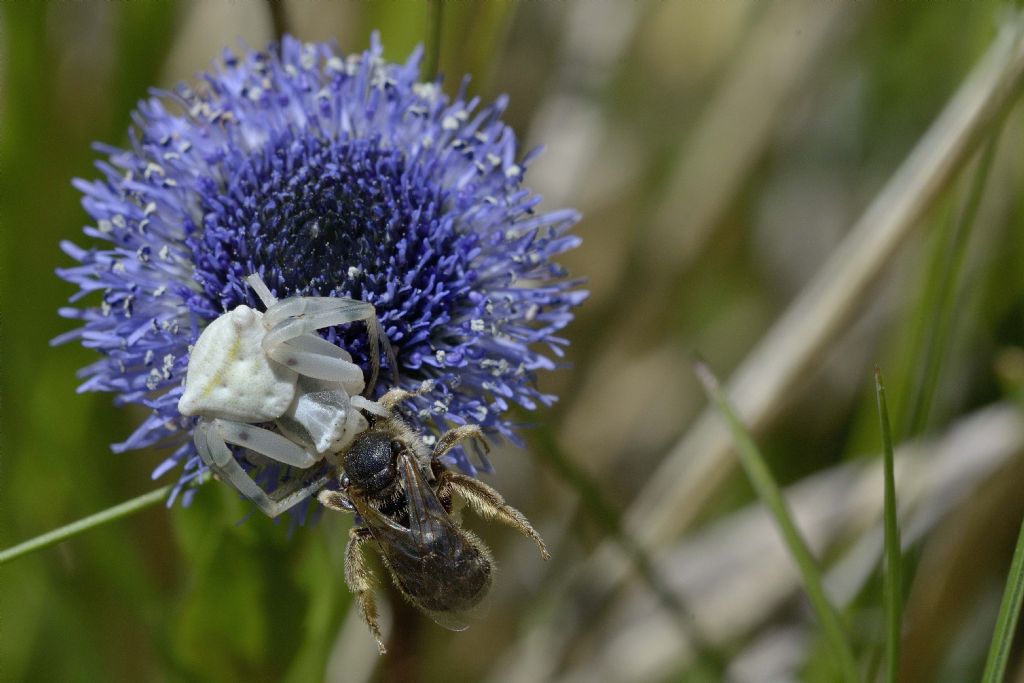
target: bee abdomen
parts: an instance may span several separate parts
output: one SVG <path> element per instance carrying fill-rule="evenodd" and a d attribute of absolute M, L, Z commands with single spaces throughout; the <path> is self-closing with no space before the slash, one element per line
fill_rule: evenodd
<path fill-rule="evenodd" d="M 429 552 L 420 559 L 419 568 L 410 572 L 396 573 L 396 578 L 409 597 L 424 609 L 437 612 L 460 612 L 469 610 L 476 606 L 487 593 L 491 583 L 492 565 L 488 556 L 472 543 L 464 542 L 456 552 Z"/>

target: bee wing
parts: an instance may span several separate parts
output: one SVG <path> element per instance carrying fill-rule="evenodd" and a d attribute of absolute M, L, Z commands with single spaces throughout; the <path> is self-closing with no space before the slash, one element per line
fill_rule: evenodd
<path fill-rule="evenodd" d="M 373 508 L 359 495 L 352 496 L 352 502 L 375 538 L 381 546 L 385 556 L 389 559 L 396 554 L 413 559 L 422 557 L 426 552 L 450 551 L 457 540 L 458 529 L 436 496 L 410 455 L 399 455 L 399 474 L 402 478 L 408 504 L 410 523 L 407 528 Z"/>
<path fill-rule="evenodd" d="M 412 533 L 430 545 L 433 550 L 445 553 L 453 551 L 461 538 L 459 529 L 441 503 L 425 478 L 419 466 L 408 452 L 404 452 L 398 456 L 399 472 L 404 484 L 409 513 L 409 528 Z"/>
<path fill-rule="evenodd" d="M 414 605 L 440 625 L 451 630 L 460 631 L 468 628 L 468 623 L 459 612 L 442 612 L 426 608 L 409 587 L 414 583 L 418 585 L 431 581 L 444 581 L 444 576 L 427 576 L 429 569 L 424 560 L 429 556 L 450 555 L 461 541 L 461 531 L 454 523 L 438 499 L 413 458 L 405 453 L 398 457 L 399 474 L 403 481 L 409 511 L 409 528 L 404 527 L 366 503 L 360 496 L 353 496 L 352 501 L 374 538 L 398 587 Z"/>
<path fill-rule="evenodd" d="M 429 617 L 436 623 L 446 629 L 457 632 L 467 630 L 470 623 L 464 612 L 441 612 L 429 609 L 417 604 L 418 609 Z"/>
<path fill-rule="evenodd" d="M 400 455 L 398 461 L 400 472 L 404 482 L 409 511 L 410 531 L 419 538 L 429 541 L 430 550 L 450 556 L 462 543 L 462 533 L 438 499 L 434 491 L 423 475 L 422 471 L 412 456 L 407 452 Z M 464 613 L 455 611 L 443 611 L 431 610 L 414 600 L 418 607 L 433 620 L 441 626 L 454 631 L 463 631 L 470 625 Z"/>

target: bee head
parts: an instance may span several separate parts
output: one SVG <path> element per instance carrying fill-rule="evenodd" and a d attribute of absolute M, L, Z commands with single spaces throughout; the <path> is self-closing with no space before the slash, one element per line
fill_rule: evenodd
<path fill-rule="evenodd" d="M 389 433 L 371 430 L 363 433 L 355 440 L 346 453 L 344 459 L 344 470 L 352 484 L 370 494 L 380 492 L 397 479 L 396 457 L 403 447 L 400 441 L 393 438 Z"/>

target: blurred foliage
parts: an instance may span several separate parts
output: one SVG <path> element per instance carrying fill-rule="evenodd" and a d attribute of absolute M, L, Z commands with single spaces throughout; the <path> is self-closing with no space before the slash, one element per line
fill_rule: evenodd
<path fill-rule="evenodd" d="M 481 680 L 531 663 L 515 660 L 512 644 L 526 641 L 604 539 L 615 538 L 642 568 L 630 580 L 664 590 L 648 559 L 622 535 L 620 517 L 704 403 L 689 372 L 691 350 L 699 349 L 724 377 L 739 363 L 829 254 L 918 139 L 991 41 L 1005 9 L 995 3 L 831 3 L 841 26 L 779 104 L 780 111 L 739 176 L 698 255 L 668 274 L 659 272 L 645 245 L 675 189 L 672 180 L 695 146 L 698 124 L 743 61 L 757 29 L 791 3 L 580 0 L 530 3 L 500 0 L 486 3 L 445 2 L 439 64 L 450 91 L 469 73 L 471 91 L 486 99 L 509 92 L 508 120 L 528 144 L 548 144 L 529 181 L 555 207 L 572 204 L 583 211 L 583 246 L 564 259 L 572 275 L 587 276 L 593 296 L 569 330 L 571 367 L 543 380 L 562 400 L 553 410 L 523 417 L 544 426 L 525 433 L 530 449 L 497 453 L 495 485 L 547 536 L 555 559 L 542 568 L 522 539 L 471 518 L 466 522 L 493 547 L 502 569 L 488 613 L 466 633 L 448 633 L 412 613 L 390 593 L 393 626 L 405 649 L 379 660 L 363 625 L 351 617 L 342 568 L 348 520 L 331 518 L 297 532 L 257 517 L 225 486 L 206 486 L 189 508 L 155 508 L 0 568 L 0 673 L 10 681 Z M 50 348 L 48 341 L 71 326 L 55 313 L 73 290 L 53 270 L 70 262 L 57 247 L 64 238 L 80 242 L 85 215 L 70 179 L 94 176 L 92 141 L 125 144 L 132 107 L 149 89 L 190 79 L 225 46 L 265 44 L 275 23 L 263 3 L 107 2 L 0 2 L 0 275 L 2 366 L 0 370 L 0 548 L 154 489 L 149 474 L 161 453 L 111 454 L 109 444 L 127 436 L 142 414 L 113 408 L 110 395 L 76 394 L 76 372 L 94 357 L 78 345 Z M 1024 155 L 1024 119 L 1017 108 L 1006 119 L 960 252 L 964 264 L 957 278 L 932 270 L 970 196 L 976 165 L 968 166 L 880 282 L 853 323 L 758 440 L 783 485 L 880 452 L 871 367 L 885 368 L 897 432 L 913 395 L 923 333 L 939 305 L 950 311 L 923 431 L 940 436 L 960 417 L 1004 398 L 1024 397 Z M 904 680 L 974 681 L 981 673 L 1024 505 L 1019 494 L 1024 471 L 1019 460 L 1007 465 L 911 547 L 905 560 Z M 286 0 L 276 22 L 305 40 L 336 39 L 344 51 L 362 50 L 379 29 L 388 59 L 403 60 L 427 35 L 427 6 L 418 2 L 336 3 Z M 653 680 L 742 680 L 740 656 L 767 636 L 811 621 L 794 594 L 750 633 L 732 634 L 696 663 L 669 662 Z M 555 660 L 564 680 L 620 634 L 612 603 L 597 605 Z M 883 642 L 880 583 L 875 576 L 846 610 L 865 671 L 877 666 Z M 806 681 L 828 680 L 830 656 L 815 631 L 799 631 L 801 651 L 790 673 Z M 749 484 L 735 476 L 702 514 L 706 523 L 728 516 L 754 500 Z M 774 38 L 780 50 L 818 29 L 797 19 Z M 839 560 L 855 540 L 846 537 L 825 549 L 824 564 Z M 935 303 L 935 278 L 952 284 L 944 305 Z M 1022 673 L 1019 645 L 1009 659 L 1013 676 Z M 672 216 L 684 232 L 692 216 Z"/>

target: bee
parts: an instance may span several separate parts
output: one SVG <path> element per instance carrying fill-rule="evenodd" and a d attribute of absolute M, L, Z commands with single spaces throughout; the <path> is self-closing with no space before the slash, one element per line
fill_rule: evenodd
<path fill-rule="evenodd" d="M 476 440 L 486 451 L 488 447 L 479 425 L 463 425 L 441 435 L 432 451 L 415 431 L 393 412 L 396 405 L 417 393 L 394 388 L 377 401 L 389 411 L 387 416 L 370 415 L 371 423 L 344 452 L 339 477 L 340 490 L 321 490 L 317 497 L 322 505 L 333 510 L 357 513 L 361 522 L 351 529 L 345 557 L 345 579 L 382 655 L 386 651 L 379 626 L 372 579 L 362 547 L 370 542 L 378 550 L 397 588 L 409 601 L 443 627 L 456 631 L 467 628 L 466 614 L 482 601 L 491 585 L 495 566 L 489 550 L 480 539 L 460 526 L 452 516 L 454 495 L 462 498 L 477 514 L 512 526 L 536 543 L 544 560 L 550 559 L 543 540 L 522 513 L 507 504 L 497 491 L 476 479 L 450 470 L 439 460 L 463 440 Z"/>

